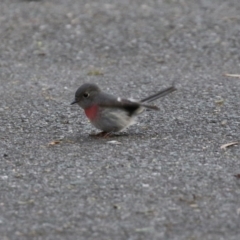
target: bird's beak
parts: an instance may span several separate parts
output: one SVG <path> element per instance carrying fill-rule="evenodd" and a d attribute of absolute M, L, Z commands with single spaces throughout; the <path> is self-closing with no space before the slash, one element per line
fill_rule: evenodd
<path fill-rule="evenodd" d="M 78 102 L 75 100 L 72 102 L 71 103 L 72 106 L 74 104 Z"/>

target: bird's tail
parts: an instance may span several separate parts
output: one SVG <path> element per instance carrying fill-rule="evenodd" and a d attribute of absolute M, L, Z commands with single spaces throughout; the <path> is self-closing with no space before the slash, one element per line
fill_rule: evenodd
<path fill-rule="evenodd" d="M 151 102 L 157 99 L 165 96 L 177 90 L 174 85 L 172 86 L 162 90 L 159 92 L 155 94 L 141 100 L 140 102 L 142 103 L 146 102 L 148 102 L 146 103 Z"/>

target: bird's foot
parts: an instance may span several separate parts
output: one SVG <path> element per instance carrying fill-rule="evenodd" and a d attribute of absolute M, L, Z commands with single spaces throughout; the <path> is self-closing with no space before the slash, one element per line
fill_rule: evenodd
<path fill-rule="evenodd" d="M 112 132 L 103 132 L 105 131 L 95 134 L 91 134 L 88 136 L 94 137 L 98 137 L 107 138 L 111 136 L 112 134 Z"/>

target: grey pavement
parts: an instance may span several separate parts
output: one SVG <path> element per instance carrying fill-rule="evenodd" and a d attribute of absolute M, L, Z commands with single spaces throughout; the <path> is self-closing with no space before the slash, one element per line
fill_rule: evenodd
<path fill-rule="evenodd" d="M 153 240 L 157 239 L 182 240 L 240 240 L 240 144 L 220 149 L 223 144 L 240 141 L 240 78 L 225 74 L 240 74 L 240 0 L 234 0 L 120 0 L 44 0 L 40 1 L 0 0 L 0 122 L 0 240 L 34 239 L 53 240 L 82 240 L 87 239 L 110 240 Z M 70 106 L 77 88 L 84 82 L 96 82 L 102 89 L 122 97 L 142 98 L 170 85 L 175 80 L 178 91 L 156 102 L 161 111 L 149 111 L 140 116 L 137 124 L 109 139 L 98 139 L 89 137 L 89 133 L 98 132 L 88 122 L 82 110 L 76 106 Z"/>

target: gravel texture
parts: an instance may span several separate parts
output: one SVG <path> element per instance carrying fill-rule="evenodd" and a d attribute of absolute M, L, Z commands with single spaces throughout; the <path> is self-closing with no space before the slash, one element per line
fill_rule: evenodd
<path fill-rule="evenodd" d="M 222 144 L 240 141 L 240 78 L 228 77 L 223 74 L 240 74 L 240 0 L 234 0 L 120 0 L 46 0 L 38 1 L 0 0 L 0 93 L 1 97 L 0 114 L 0 231 L 2 240 L 36 239 L 51 240 L 97 239 L 102 240 L 153 240 L 158 239 L 181 240 L 240 240 L 240 144 L 221 149 Z M 156 102 L 161 112 L 145 112 L 139 119 L 139 123 L 109 139 L 97 139 L 89 137 L 89 133 L 98 132 L 89 123 L 80 108 L 70 105 L 77 88 L 84 82 L 96 82 L 106 91 L 124 97 L 141 98 L 170 85 L 175 80 L 178 91 Z"/>

